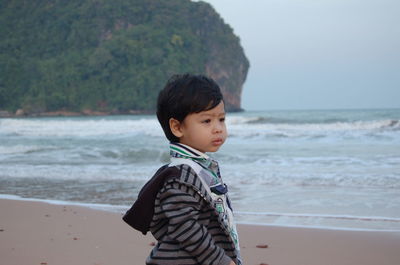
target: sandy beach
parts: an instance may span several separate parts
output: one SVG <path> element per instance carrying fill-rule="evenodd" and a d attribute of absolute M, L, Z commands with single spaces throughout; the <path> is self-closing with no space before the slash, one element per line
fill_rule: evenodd
<path fill-rule="evenodd" d="M 23 201 L 0 199 L 1 216 L 0 221 L 0 265 L 27 265 L 31 264 L 40 265 L 96 265 L 111 264 L 115 265 L 144 264 L 145 259 L 152 247 L 154 240 L 150 234 L 145 236 L 132 229 L 121 220 L 121 214 L 100 211 L 82 207 L 65 205 L 55 205 L 41 202 Z M 337 264 L 346 265 L 395 265 L 400 263 L 400 232 L 353 231 L 322 229 L 244 225 L 239 225 L 239 231 L 243 258 L 246 265 L 258 265 L 262 264 L 277 265 L 332 265 Z"/>

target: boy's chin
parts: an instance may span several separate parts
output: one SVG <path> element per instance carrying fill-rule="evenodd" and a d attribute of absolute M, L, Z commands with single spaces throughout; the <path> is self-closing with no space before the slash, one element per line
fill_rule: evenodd
<path fill-rule="evenodd" d="M 209 153 L 217 152 L 220 148 L 222 145 L 218 146 L 214 146 L 209 148 L 204 152 L 211 152 Z"/>
<path fill-rule="evenodd" d="M 203 153 L 210 153 L 217 152 L 220 148 L 223 145 L 221 144 L 215 145 L 213 144 L 205 146 L 201 146 L 191 145 L 186 143 L 186 145 L 187 145 Z"/>

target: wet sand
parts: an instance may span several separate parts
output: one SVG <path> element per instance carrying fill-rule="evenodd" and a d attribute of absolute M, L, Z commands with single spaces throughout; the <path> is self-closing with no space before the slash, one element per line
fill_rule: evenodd
<path fill-rule="evenodd" d="M 116 265 L 143 264 L 152 247 L 154 240 L 150 234 L 145 236 L 131 228 L 121 220 L 121 214 L 107 212 L 76 206 L 55 205 L 41 202 L 24 201 L 0 199 L 0 265 L 27 265 L 31 264 L 40 265 L 100 265 L 111 264 Z M 262 264 L 277 265 L 377 265 L 393 265 L 400 264 L 400 232 L 366 231 L 353 231 L 307 228 L 263 226 L 249 225 L 238 225 L 244 265 L 258 265 Z"/>

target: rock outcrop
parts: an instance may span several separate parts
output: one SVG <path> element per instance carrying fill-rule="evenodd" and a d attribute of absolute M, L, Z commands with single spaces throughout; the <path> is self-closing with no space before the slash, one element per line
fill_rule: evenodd
<path fill-rule="evenodd" d="M 66 1 L 32 0 L 22 3 L 7 0 L 1 2 L 0 15 L 0 77 L 0 109 L 14 114 L 20 108 L 25 115 L 40 115 L 40 113 L 108 113 L 112 114 L 125 113 L 146 113 L 154 111 L 158 92 L 172 74 L 183 73 L 207 74 L 216 80 L 221 86 L 228 112 L 241 110 L 241 93 L 248 71 L 249 63 L 240 44 L 240 40 L 209 3 L 198 1 L 194 2 L 187 0 L 70 0 Z"/>

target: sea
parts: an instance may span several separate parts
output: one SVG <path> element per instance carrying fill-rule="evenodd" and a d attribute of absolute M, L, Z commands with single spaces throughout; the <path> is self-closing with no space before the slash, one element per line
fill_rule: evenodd
<path fill-rule="evenodd" d="M 363 110 L 318 110 L 248 111 L 237 113 L 228 113 L 226 120 L 229 136 L 223 147 L 217 153 L 209 154 L 219 162 L 223 178 L 228 186 L 237 222 L 264 225 L 310 227 L 334 229 L 400 231 L 400 109 L 367 109 Z M 140 189 L 159 167 L 169 162 L 168 142 L 154 115 L 129 115 L 125 116 L 22 118 L 0 118 L 0 198 L 9 199 L 44 201 L 50 203 L 79 205 L 109 211 L 124 213 L 134 202 Z"/>

